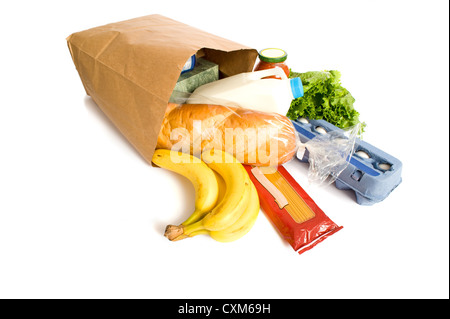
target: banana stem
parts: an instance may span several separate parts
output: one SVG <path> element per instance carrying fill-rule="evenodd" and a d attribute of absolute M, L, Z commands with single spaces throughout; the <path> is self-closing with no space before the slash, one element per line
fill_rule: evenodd
<path fill-rule="evenodd" d="M 194 236 L 200 233 L 198 232 L 204 229 L 204 228 L 201 221 L 199 221 L 189 225 L 182 225 L 182 224 L 178 226 L 173 225 L 169 225 L 166 227 L 164 236 L 168 238 L 169 240 L 174 241 L 180 240 L 185 238 Z"/>
<path fill-rule="evenodd" d="M 173 241 L 182 239 L 186 237 L 184 234 L 184 226 L 180 225 L 180 226 L 171 225 L 167 225 L 165 231 L 164 236 L 168 238 L 169 240 Z M 182 238 L 180 237 L 183 236 Z"/>

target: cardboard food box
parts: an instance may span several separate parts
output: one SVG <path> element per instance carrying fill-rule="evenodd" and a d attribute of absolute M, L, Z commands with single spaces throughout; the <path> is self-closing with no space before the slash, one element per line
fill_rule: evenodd
<path fill-rule="evenodd" d="M 194 54 L 219 65 L 220 78 L 252 70 L 258 54 L 256 50 L 176 21 L 160 15 L 150 15 L 138 18 L 106 25 L 75 33 L 67 38 L 68 46 L 74 63 L 87 93 L 142 156 L 150 163 L 154 152 L 167 105 L 184 65 L 188 58 Z"/>

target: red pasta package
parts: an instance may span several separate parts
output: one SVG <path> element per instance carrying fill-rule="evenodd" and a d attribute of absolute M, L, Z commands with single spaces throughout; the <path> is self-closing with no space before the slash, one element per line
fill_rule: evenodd
<path fill-rule="evenodd" d="M 258 192 L 260 201 L 260 205 L 265 214 L 276 227 L 283 237 L 292 247 L 296 251 L 300 254 L 310 249 L 331 235 L 343 228 L 334 223 L 317 205 L 282 165 L 278 166 L 278 170 L 265 170 L 262 166 L 261 168 L 244 165 Z"/>

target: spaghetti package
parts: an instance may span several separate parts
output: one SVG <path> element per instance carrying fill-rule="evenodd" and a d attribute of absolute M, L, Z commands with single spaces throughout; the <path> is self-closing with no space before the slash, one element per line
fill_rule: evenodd
<path fill-rule="evenodd" d="M 257 189 L 259 195 L 261 208 L 269 219 L 275 226 L 284 238 L 292 247 L 296 251 L 300 254 L 310 249 L 331 235 L 343 228 L 334 223 L 317 205 L 282 165 L 278 166 L 278 171 L 271 170 L 266 171 L 262 168 L 245 165 L 246 170 Z"/>

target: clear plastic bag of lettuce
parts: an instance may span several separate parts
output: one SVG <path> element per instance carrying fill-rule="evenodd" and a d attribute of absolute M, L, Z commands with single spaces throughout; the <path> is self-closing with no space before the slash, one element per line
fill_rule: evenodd
<path fill-rule="evenodd" d="M 303 147 L 308 150 L 309 154 L 308 161 L 309 159 L 308 181 L 312 184 L 322 186 L 331 184 L 335 181 L 342 171 L 344 171 L 349 164 L 350 159 L 354 151 L 356 139 L 361 129 L 361 124 L 359 123 L 345 130 L 339 130 L 327 132 L 326 134 L 317 134 L 315 137 L 303 144 Z"/>

